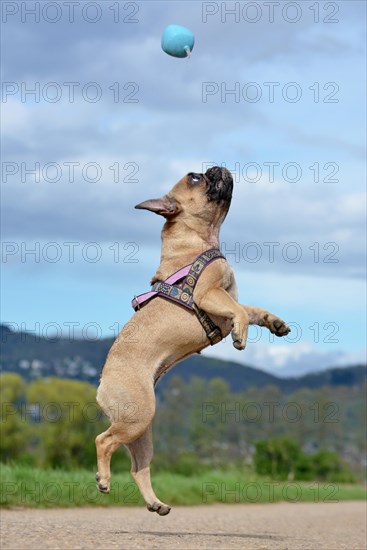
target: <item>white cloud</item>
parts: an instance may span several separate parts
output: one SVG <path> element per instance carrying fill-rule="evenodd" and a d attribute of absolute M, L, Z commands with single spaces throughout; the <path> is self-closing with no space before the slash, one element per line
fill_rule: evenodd
<path fill-rule="evenodd" d="M 5 108 L 3 108 L 2 132 L 5 139 L 11 139 L 18 138 L 21 136 L 25 137 L 30 129 L 30 124 L 32 120 L 32 115 L 26 104 L 11 98 L 6 101 Z"/>
<path fill-rule="evenodd" d="M 252 344 L 248 344 L 245 352 L 239 352 L 233 348 L 229 340 L 225 343 L 221 343 L 204 351 L 203 354 L 212 357 L 216 357 L 225 360 L 233 361 L 255 367 L 280 377 L 298 377 L 302 375 L 327 369 L 333 367 L 342 367 L 362 364 L 366 364 L 366 349 L 362 349 L 354 352 L 344 352 L 340 350 L 324 351 L 317 351 L 314 344 L 310 342 L 300 342 L 290 345 L 265 345 L 260 343 Z"/>

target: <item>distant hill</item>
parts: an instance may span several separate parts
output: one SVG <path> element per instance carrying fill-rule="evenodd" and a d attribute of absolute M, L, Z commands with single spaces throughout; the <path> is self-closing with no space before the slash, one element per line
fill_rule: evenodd
<path fill-rule="evenodd" d="M 180 376 L 183 380 L 188 381 L 192 376 L 196 376 L 207 379 L 211 379 L 217 377 L 225 379 L 230 387 L 231 391 L 238 391 L 245 390 L 252 386 L 255 387 L 263 387 L 269 385 L 274 385 L 278 387 L 283 391 L 289 393 L 301 388 L 315 389 L 325 386 L 338 386 L 342 385 L 349 386 L 359 386 L 367 382 L 366 367 L 362 365 L 352 366 L 341 368 L 332 368 L 316 374 L 310 374 L 302 376 L 298 378 L 280 378 L 255 368 L 234 362 L 226 361 L 193 355 L 181 363 L 177 365 L 164 377 L 160 383 L 167 382 L 171 376 L 176 375 Z"/>
<path fill-rule="evenodd" d="M 0 325 L 1 352 L 0 357 L 0 371 L 17 372 L 28 380 L 43 376 L 58 376 L 64 378 L 71 378 L 88 381 L 97 384 L 100 371 L 104 363 L 109 349 L 113 343 L 113 339 L 105 339 L 94 341 L 83 339 L 55 338 L 56 339 L 39 337 L 27 332 L 17 332 L 4 325 Z"/>
<path fill-rule="evenodd" d="M 54 376 L 88 381 L 97 385 L 99 378 L 99 374 L 114 339 L 105 339 L 94 341 L 78 339 L 58 338 L 54 339 L 38 337 L 30 333 L 12 331 L 9 327 L 0 324 L 0 337 L 1 345 L 0 372 L 16 372 L 22 375 L 25 379 L 30 380 L 45 376 Z M 333 368 L 314 374 L 310 374 L 297 378 L 280 378 L 255 368 L 234 362 L 194 355 L 177 365 L 163 377 L 158 386 L 159 392 L 164 387 L 172 376 L 177 375 L 187 382 L 194 375 L 208 380 L 216 377 L 223 378 L 229 384 L 231 391 L 241 391 L 253 387 L 261 387 L 272 385 L 279 387 L 283 391 L 289 393 L 301 388 L 315 389 L 324 386 L 359 386 L 366 382 L 366 368 L 362 365 L 351 366 L 343 368 Z"/>

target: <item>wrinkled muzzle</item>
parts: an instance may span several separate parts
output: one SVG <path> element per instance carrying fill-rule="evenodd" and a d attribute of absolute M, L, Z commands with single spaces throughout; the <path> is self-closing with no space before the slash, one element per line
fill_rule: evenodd
<path fill-rule="evenodd" d="M 231 174 L 229 170 L 223 167 L 216 166 L 212 167 L 206 171 L 205 176 L 208 185 L 207 188 L 206 193 L 210 201 L 224 201 L 227 205 L 228 209 L 231 202 L 233 187 L 233 179 Z"/>

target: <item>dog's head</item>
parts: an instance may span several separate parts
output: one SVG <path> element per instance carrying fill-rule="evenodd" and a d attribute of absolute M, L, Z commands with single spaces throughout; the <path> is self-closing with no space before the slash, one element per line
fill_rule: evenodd
<path fill-rule="evenodd" d="M 205 174 L 190 172 L 179 181 L 172 189 L 172 190 L 160 199 L 153 199 L 145 201 L 135 206 L 138 209 L 146 209 L 163 216 L 168 220 L 172 220 L 180 218 L 195 218 L 210 224 L 220 225 L 223 221 L 229 209 L 232 197 L 233 183 L 233 179 L 231 173 L 225 168 L 216 166 L 207 170 Z"/>

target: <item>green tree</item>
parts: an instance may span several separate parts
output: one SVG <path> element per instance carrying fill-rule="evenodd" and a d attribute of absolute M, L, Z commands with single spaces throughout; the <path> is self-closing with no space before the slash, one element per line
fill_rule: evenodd
<path fill-rule="evenodd" d="M 302 453 L 297 443 L 288 437 L 278 437 L 256 442 L 256 449 L 254 457 L 254 462 L 257 474 L 272 476 L 272 478 L 281 480 L 288 479 L 294 479 L 295 475 L 296 464 Z"/>
<path fill-rule="evenodd" d="M 208 396 L 208 385 L 206 381 L 197 377 L 192 377 L 189 384 L 189 388 L 192 404 L 190 415 L 190 438 L 191 444 L 200 459 L 205 459 L 210 455 L 212 446 L 213 428 L 212 422 L 210 419 L 211 410 L 207 409 L 211 407 Z"/>
<path fill-rule="evenodd" d="M 240 404 L 236 395 L 231 393 L 229 386 L 222 378 L 215 378 L 209 381 L 208 388 L 207 400 L 203 407 L 202 420 L 207 422 L 208 436 L 208 457 L 213 465 L 222 465 L 227 463 L 232 460 L 237 453 L 239 446 L 239 427 L 241 420 Z"/>
<path fill-rule="evenodd" d="M 22 456 L 25 452 L 27 448 L 29 440 L 29 435 L 28 426 L 24 414 L 24 400 L 25 384 L 20 375 L 9 373 L 5 373 L 0 376 L 0 395 L 1 405 L 0 428 L 0 457 L 1 461 L 14 460 Z"/>
<path fill-rule="evenodd" d="M 330 451 L 326 449 L 321 449 L 312 456 L 312 462 L 315 475 L 319 480 L 335 482 L 353 482 L 355 479 L 352 473 L 347 466 L 343 464 L 339 455 L 335 452 Z"/>
<path fill-rule="evenodd" d="M 103 420 L 101 412 L 95 400 L 95 388 L 90 383 L 54 378 L 44 378 L 31 383 L 27 389 L 27 395 L 28 407 L 31 406 L 34 413 L 32 428 L 32 433 L 40 464 L 45 467 L 59 467 L 72 468 L 93 466 L 96 462 L 94 441 L 97 434 L 106 429 L 108 423 Z"/>
<path fill-rule="evenodd" d="M 188 412 L 190 408 L 189 391 L 188 393 L 187 386 L 179 376 L 173 376 L 164 389 L 161 397 L 157 405 L 157 410 L 153 425 L 154 443 L 155 451 L 159 456 L 162 463 L 164 455 L 169 463 L 167 465 L 176 463 L 184 450 L 187 450 L 188 444 Z M 154 461 L 157 465 L 158 460 Z"/>

